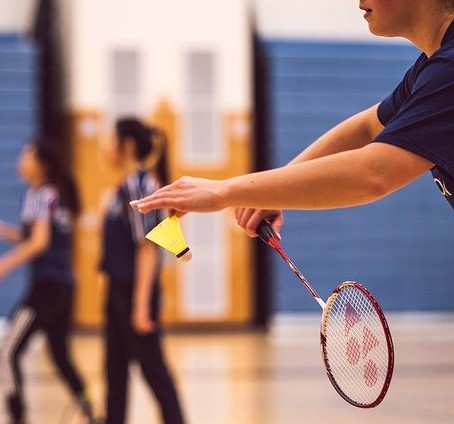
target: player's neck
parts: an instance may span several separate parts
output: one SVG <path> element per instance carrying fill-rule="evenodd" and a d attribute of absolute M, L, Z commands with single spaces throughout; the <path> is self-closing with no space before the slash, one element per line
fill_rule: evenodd
<path fill-rule="evenodd" d="M 47 180 L 45 176 L 43 175 L 35 175 L 34 178 L 28 181 L 30 187 L 34 189 L 38 189 L 43 186 L 47 183 Z"/>
<path fill-rule="evenodd" d="M 414 32 L 414 33 L 407 37 L 412 43 L 429 57 L 433 55 L 441 46 L 441 43 L 448 28 L 454 20 L 454 13 L 446 14 L 440 19 L 434 19 L 430 16 L 427 17 L 425 24 L 419 25 Z"/>
<path fill-rule="evenodd" d="M 124 177 L 135 174 L 136 173 L 141 169 L 141 164 L 140 162 L 133 159 L 129 159 L 124 162 L 124 165 L 122 171 Z"/>

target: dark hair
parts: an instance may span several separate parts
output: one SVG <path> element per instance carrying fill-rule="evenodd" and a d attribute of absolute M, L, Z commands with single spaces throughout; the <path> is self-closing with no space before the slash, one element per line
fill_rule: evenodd
<path fill-rule="evenodd" d="M 155 173 L 159 180 L 162 185 L 166 185 L 170 183 L 169 174 L 168 163 L 167 146 L 168 142 L 166 134 L 163 130 L 155 127 L 151 128 L 152 133 L 152 137 L 156 152 L 157 157 L 154 166 Z"/>
<path fill-rule="evenodd" d="M 57 141 L 42 137 L 35 140 L 32 144 L 36 149 L 36 155 L 39 161 L 44 166 L 48 184 L 49 183 L 54 184 L 57 188 L 62 201 L 75 218 L 79 213 L 81 208 L 80 205 L 80 200 L 74 178 L 68 167 L 68 164 L 62 160 L 61 151 L 59 153 Z"/>
<path fill-rule="evenodd" d="M 123 146 L 127 139 L 133 140 L 135 147 L 135 155 L 137 160 L 144 162 L 149 159 L 153 152 L 156 156 L 156 160 L 153 168 L 160 183 L 164 185 L 168 183 L 167 148 L 166 150 L 167 139 L 165 133 L 157 127 L 148 127 L 136 118 L 123 118 L 116 121 L 116 131 L 119 144 Z"/>
<path fill-rule="evenodd" d="M 133 140 L 135 145 L 135 151 L 136 159 L 143 162 L 151 152 L 152 148 L 151 135 L 151 130 L 135 118 L 126 118 L 124 119 L 119 119 L 116 123 L 116 128 L 117 136 L 120 146 L 124 144 L 128 138 Z"/>

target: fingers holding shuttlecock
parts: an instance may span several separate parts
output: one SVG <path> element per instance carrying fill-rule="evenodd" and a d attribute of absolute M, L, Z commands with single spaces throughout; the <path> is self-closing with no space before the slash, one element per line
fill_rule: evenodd
<path fill-rule="evenodd" d="M 179 220 L 174 214 L 164 220 L 151 230 L 146 236 L 147 239 L 168 250 L 176 255 L 176 257 L 185 262 L 192 260 L 192 253 L 186 244 Z"/>

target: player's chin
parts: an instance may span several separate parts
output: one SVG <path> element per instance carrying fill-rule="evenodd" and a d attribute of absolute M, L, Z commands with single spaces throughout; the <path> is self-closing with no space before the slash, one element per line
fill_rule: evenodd
<path fill-rule="evenodd" d="M 400 36 L 400 35 L 391 29 L 386 27 L 382 25 L 380 25 L 375 22 L 369 22 L 369 30 L 373 35 L 383 37 L 396 37 Z"/>

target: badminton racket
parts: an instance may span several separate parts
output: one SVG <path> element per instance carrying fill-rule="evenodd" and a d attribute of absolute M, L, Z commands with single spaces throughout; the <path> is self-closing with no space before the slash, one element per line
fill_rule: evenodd
<path fill-rule="evenodd" d="M 357 282 L 349 281 L 343 283 L 336 287 L 325 303 L 312 286 L 286 254 L 280 244 L 280 240 L 267 221 L 262 221 L 256 231 L 259 237 L 269 246 L 278 252 L 323 310 L 320 329 L 320 340 L 322 357 L 328 378 L 341 397 L 352 405 L 362 408 L 369 408 L 376 407 L 384 398 L 388 390 L 392 378 L 394 363 L 394 354 L 392 338 L 385 316 L 378 302 L 367 289 Z"/>

